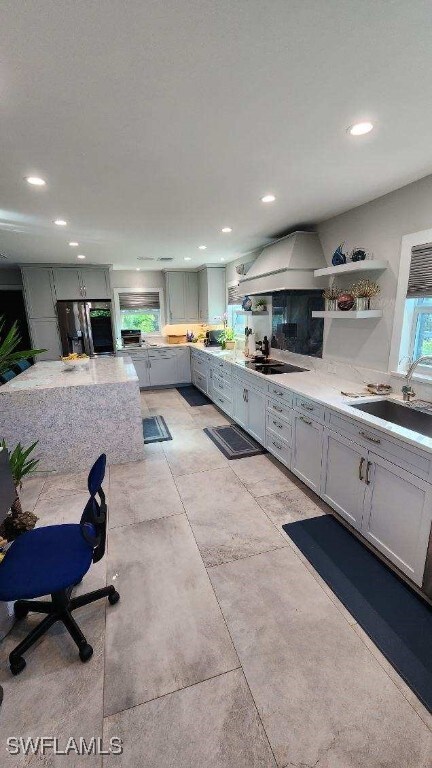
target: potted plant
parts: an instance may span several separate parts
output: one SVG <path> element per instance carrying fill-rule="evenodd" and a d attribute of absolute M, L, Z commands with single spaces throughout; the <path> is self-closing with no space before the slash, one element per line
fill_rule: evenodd
<path fill-rule="evenodd" d="M 263 312 L 267 310 L 267 303 L 266 299 L 262 298 L 256 302 L 256 311 Z"/>
<path fill-rule="evenodd" d="M 11 509 L 0 528 L 0 536 L 6 539 L 10 542 L 26 531 L 33 529 L 38 519 L 34 513 L 23 511 L 19 497 L 19 491 L 22 487 L 22 482 L 23 478 L 34 473 L 39 462 L 39 459 L 29 458 L 38 443 L 36 442 L 24 449 L 19 442 L 14 450 L 8 453 L 11 472 L 16 491 L 16 498 L 12 504 Z M 7 450 L 4 439 L 1 444 L 3 448 Z"/>
<path fill-rule="evenodd" d="M 356 309 L 360 311 L 370 309 L 370 300 L 380 293 L 380 286 L 375 282 L 366 277 L 351 286 L 351 294 L 356 298 Z"/>
<path fill-rule="evenodd" d="M 43 349 L 17 350 L 21 340 L 17 322 L 14 322 L 9 331 L 4 336 L 3 334 L 6 321 L 4 317 L 0 317 L 0 375 L 10 369 L 17 361 L 34 357 L 38 354 L 47 351 Z"/>
<path fill-rule="evenodd" d="M 232 350 L 235 348 L 235 333 L 233 328 L 226 326 L 221 335 L 221 343 L 223 349 Z"/>
<path fill-rule="evenodd" d="M 324 290 L 323 296 L 325 300 L 325 311 L 335 311 L 338 309 L 337 302 L 339 296 L 341 292 L 336 283 L 332 283 L 329 287 Z"/>

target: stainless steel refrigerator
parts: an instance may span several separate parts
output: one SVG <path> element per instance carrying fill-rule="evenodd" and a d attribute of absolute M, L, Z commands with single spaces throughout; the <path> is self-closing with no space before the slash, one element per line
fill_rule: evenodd
<path fill-rule="evenodd" d="M 91 357 L 114 354 L 115 349 L 112 316 L 112 301 L 57 301 L 57 311 L 62 348 L 62 354 L 65 356 L 72 352 L 89 355 Z"/>

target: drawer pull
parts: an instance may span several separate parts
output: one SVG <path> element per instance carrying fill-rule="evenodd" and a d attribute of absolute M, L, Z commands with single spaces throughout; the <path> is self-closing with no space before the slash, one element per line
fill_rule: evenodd
<path fill-rule="evenodd" d="M 314 409 L 314 407 L 303 402 L 299 405 L 304 409 L 309 411 L 313 411 Z"/>
<path fill-rule="evenodd" d="M 370 469 L 372 465 L 372 464 L 369 460 L 367 463 L 366 472 L 366 476 L 365 481 L 367 485 L 370 485 Z"/>
<path fill-rule="evenodd" d="M 273 393 L 277 396 L 282 396 L 285 394 L 281 391 L 273 390 Z"/>
<path fill-rule="evenodd" d="M 274 420 L 273 421 L 273 426 L 274 424 L 277 428 L 282 429 L 283 429 L 283 425 L 279 423 Z"/>
<path fill-rule="evenodd" d="M 277 448 L 278 450 L 282 450 L 282 446 L 281 446 L 272 440 L 272 442 L 273 446 Z"/>
<path fill-rule="evenodd" d="M 304 423 L 308 425 L 312 425 L 312 421 L 302 416 L 299 416 L 299 419 Z"/>
<path fill-rule="evenodd" d="M 359 480 L 362 481 L 363 481 L 363 468 L 365 461 L 366 460 L 362 457 L 360 460 L 359 465 Z"/>
<path fill-rule="evenodd" d="M 363 431 L 360 431 L 359 434 L 365 439 L 375 444 L 380 444 L 381 442 L 381 440 L 372 436 L 369 435 Z"/>
<path fill-rule="evenodd" d="M 276 411 L 280 413 L 283 413 L 283 409 L 278 407 L 274 405 L 271 407 Z"/>

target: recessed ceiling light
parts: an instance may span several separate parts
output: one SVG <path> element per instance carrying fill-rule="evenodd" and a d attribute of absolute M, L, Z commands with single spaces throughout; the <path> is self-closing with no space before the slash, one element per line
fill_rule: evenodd
<path fill-rule="evenodd" d="M 275 201 L 276 199 L 276 197 L 275 196 L 271 194 L 267 194 L 261 198 L 261 201 L 264 203 L 270 203 Z"/>
<path fill-rule="evenodd" d="M 347 129 L 350 134 L 354 136 L 360 136 L 369 133 L 374 127 L 372 123 L 368 121 L 364 122 L 357 123 L 351 126 Z"/>
<path fill-rule="evenodd" d="M 140 268 L 136 268 L 136 271 L 140 271 Z"/>
<path fill-rule="evenodd" d="M 221 262 L 225 261 L 225 259 L 226 258 L 222 257 L 220 259 Z"/>
<path fill-rule="evenodd" d="M 78 247 L 79 245 L 79 243 L 74 241 L 70 241 L 72 242 L 69 242 L 69 246 L 72 247 Z"/>
<path fill-rule="evenodd" d="M 30 177 L 26 177 L 26 181 L 31 185 L 38 186 L 44 186 L 46 185 L 46 181 L 40 177 L 32 176 L 28 176 Z"/>
<path fill-rule="evenodd" d="M 230 227 L 225 227 L 221 229 L 222 233 L 230 233 L 232 232 L 232 228 Z"/>
<path fill-rule="evenodd" d="M 201 245 L 198 247 L 200 250 L 204 250 L 207 249 L 207 246 L 205 245 Z"/>
<path fill-rule="evenodd" d="M 185 262 L 186 261 L 190 261 L 191 259 L 191 257 L 184 257 Z"/>
<path fill-rule="evenodd" d="M 57 219 L 54 221 L 55 225 L 60 226 L 67 226 L 67 221 L 66 221 L 62 219 Z"/>
<path fill-rule="evenodd" d="M 80 254 L 76 257 L 79 259 L 85 259 L 86 257 L 85 255 L 81 254 Z"/>

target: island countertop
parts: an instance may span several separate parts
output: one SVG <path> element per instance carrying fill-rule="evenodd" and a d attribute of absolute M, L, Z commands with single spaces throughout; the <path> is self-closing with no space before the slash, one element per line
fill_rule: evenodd
<path fill-rule="evenodd" d="M 111 384 L 119 384 L 129 382 L 137 382 L 138 378 L 132 362 L 129 357 L 122 357 L 110 356 L 90 359 L 85 367 L 81 367 L 71 370 L 67 370 L 61 361 L 38 362 L 22 373 L 0 387 L 0 395 L 35 390 Z"/>

